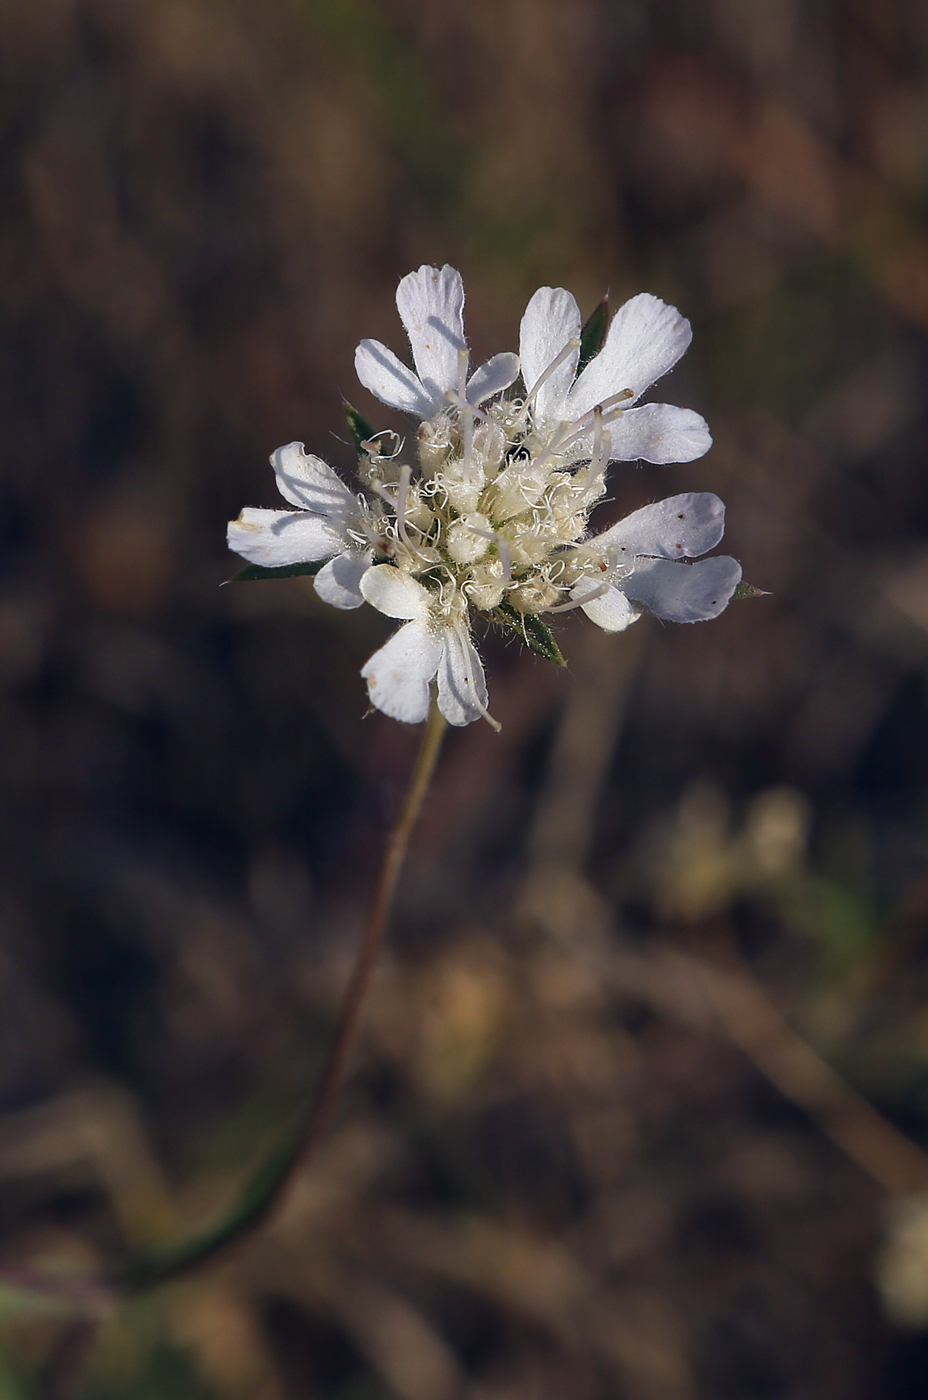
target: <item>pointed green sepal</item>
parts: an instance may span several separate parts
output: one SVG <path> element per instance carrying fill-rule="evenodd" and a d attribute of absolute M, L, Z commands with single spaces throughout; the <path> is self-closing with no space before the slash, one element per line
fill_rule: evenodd
<path fill-rule="evenodd" d="M 577 371 L 578 375 L 601 350 L 605 341 L 609 322 L 609 304 L 607 293 L 586 320 L 581 331 L 581 343 Z"/>
<path fill-rule="evenodd" d="M 732 601 L 750 599 L 765 596 L 770 596 L 769 592 L 755 587 L 745 582 L 741 582 L 736 586 L 732 596 Z"/>
<path fill-rule="evenodd" d="M 343 406 L 348 424 L 356 450 L 361 454 L 365 449 L 365 444 L 374 439 L 375 435 L 375 430 L 368 420 L 346 400 L 343 400 Z"/>
<path fill-rule="evenodd" d="M 303 576 L 312 576 L 318 573 L 328 561 L 327 558 L 315 561 L 296 563 L 291 565 L 276 567 L 267 567 L 254 564 L 249 564 L 232 577 L 229 581 L 252 581 L 268 579 L 282 579 Z"/>
<path fill-rule="evenodd" d="M 492 614 L 495 619 L 519 635 L 529 648 L 541 656 L 557 665 L 562 667 L 566 664 L 553 635 L 545 622 L 537 615 L 521 612 L 506 602 L 501 602 Z"/>

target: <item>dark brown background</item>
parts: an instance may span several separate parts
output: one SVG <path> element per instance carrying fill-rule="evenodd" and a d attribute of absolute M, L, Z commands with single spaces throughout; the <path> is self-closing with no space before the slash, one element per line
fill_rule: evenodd
<path fill-rule="evenodd" d="M 928 583 L 925 330 L 928 325 L 928 9 L 908 0 L 5 0 L 0 9 L 2 532 L 0 647 L 3 808 L 0 979 L 0 1264 L 86 1265 L 205 1217 L 272 1141 L 320 1052 L 416 734 L 366 709 L 358 668 L 389 631 L 379 615 L 328 610 L 301 581 L 218 587 L 233 571 L 222 532 L 243 504 L 276 505 L 268 452 L 293 438 L 350 471 L 339 394 L 387 423 L 353 379 L 353 347 L 363 335 L 403 344 L 392 301 L 398 277 L 425 260 L 462 269 L 475 356 L 514 347 L 523 304 L 539 283 L 570 286 L 585 309 L 648 288 L 693 318 L 695 345 L 662 392 L 707 414 L 716 439 L 708 458 L 686 467 L 618 467 L 604 520 L 679 489 L 716 490 L 729 505 L 726 545 L 768 596 L 691 629 L 644 620 L 622 638 L 564 619 L 565 675 L 496 637 L 482 644 L 501 736 L 478 724 L 451 736 L 402 894 L 354 1076 L 324 1150 L 273 1226 L 219 1266 L 109 1320 L 80 1393 L 90 1399 L 336 1400 L 903 1400 L 928 1385 L 928 1224 L 912 1194 L 928 1173 L 891 1128 L 928 1147 Z M 60 1324 L 0 1307 L 5 1396 L 26 1395 Z M 826 1079 L 825 1060 L 862 1099 Z"/>

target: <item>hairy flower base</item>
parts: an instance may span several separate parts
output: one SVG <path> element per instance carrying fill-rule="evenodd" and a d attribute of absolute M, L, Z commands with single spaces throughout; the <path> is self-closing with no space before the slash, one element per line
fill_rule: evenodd
<path fill-rule="evenodd" d="M 253 564 L 270 568 L 326 560 L 313 581 L 321 597 L 340 608 L 369 604 L 405 624 L 362 668 L 373 706 L 411 723 L 424 719 L 434 681 L 442 714 L 455 726 L 489 715 L 484 671 L 469 635 L 472 611 L 523 618 L 545 632 L 537 615 L 579 607 L 606 631 L 621 631 L 647 610 L 670 621 L 691 622 L 715 617 L 727 604 L 742 574 L 736 561 L 723 556 L 687 563 L 715 546 L 723 533 L 724 507 L 715 495 L 691 492 L 645 507 L 598 536 L 588 536 L 589 511 L 605 493 L 607 465 L 614 460 L 689 461 L 705 452 L 712 441 L 700 415 L 668 405 L 635 406 L 639 395 L 674 364 L 690 343 L 690 325 L 675 309 L 644 293 L 618 311 L 598 352 L 577 375 L 581 340 L 580 311 L 564 289 L 540 288 L 522 318 L 520 356 L 500 354 L 470 375 L 463 329 L 463 286 L 455 270 L 424 267 L 402 280 L 396 299 L 413 351 L 415 374 L 378 342 L 362 341 L 355 358 L 360 379 L 380 399 L 421 418 L 414 460 L 405 459 L 402 444 L 385 453 L 389 433 L 362 441 L 358 471 L 362 489 L 355 495 L 327 465 L 294 442 L 272 456 L 279 489 L 294 510 L 246 510 L 229 527 L 229 545 Z M 505 397 L 521 367 L 524 389 Z"/>

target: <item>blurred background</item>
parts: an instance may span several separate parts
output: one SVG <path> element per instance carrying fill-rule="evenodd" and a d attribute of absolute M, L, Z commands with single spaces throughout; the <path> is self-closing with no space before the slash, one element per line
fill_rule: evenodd
<path fill-rule="evenodd" d="M 22 0 L 0 5 L 0 257 L 2 832 L 0 861 L 0 1395 L 119 1400 L 905 1400 L 928 1389 L 928 353 L 928 9 L 911 0 Z M 403 347 L 392 296 L 408 269 L 448 261 L 464 272 L 474 356 L 516 347 L 519 315 L 538 284 L 569 286 L 585 311 L 647 288 L 692 318 L 695 345 L 659 395 L 707 416 L 716 446 L 689 467 L 619 466 L 600 524 L 678 490 L 716 490 L 729 506 L 725 545 L 767 597 L 735 604 L 713 624 L 677 628 L 649 618 L 615 638 L 570 615 L 558 626 L 566 673 L 492 635 L 482 643 L 500 735 L 479 724 L 450 735 L 402 890 L 349 1084 L 320 1154 L 267 1227 L 198 1275 L 102 1315 L 92 1354 L 62 1362 L 74 1330 L 52 1293 L 42 1307 L 14 1286 L 23 1270 L 74 1278 L 219 1211 L 281 1133 L 321 1055 L 418 734 L 366 709 L 359 667 L 391 629 L 379 614 L 328 610 L 305 580 L 233 584 L 223 529 L 243 505 L 278 505 L 267 454 L 293 438 L 350 472 L 343 393 L 377 424 L 407 430 L 355 385 L 352 350 L 363 335 Z"/>

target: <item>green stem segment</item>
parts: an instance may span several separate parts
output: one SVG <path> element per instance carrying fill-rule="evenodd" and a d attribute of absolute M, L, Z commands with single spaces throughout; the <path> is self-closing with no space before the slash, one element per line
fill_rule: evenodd
<path fill-rule="evenodd" d="M 311 1101 L 291 1132 L 253 1176 L 231 1214 L 193 1238 L 135 1256 L 112 1280 L 121 1287 L 139 1290 L 152 1287 L 189 1272 L 258 1226 L 272 1211 L 290 1180 L 305 1164 L 327 1126 L 357 1036 L 362 1011 L 412 835 L 432 779 L 447 724 L 433 699 L 420 747 L 400 811 L 390 832 L 364 935 L 341 1005 L 332 1045 Z"/>

